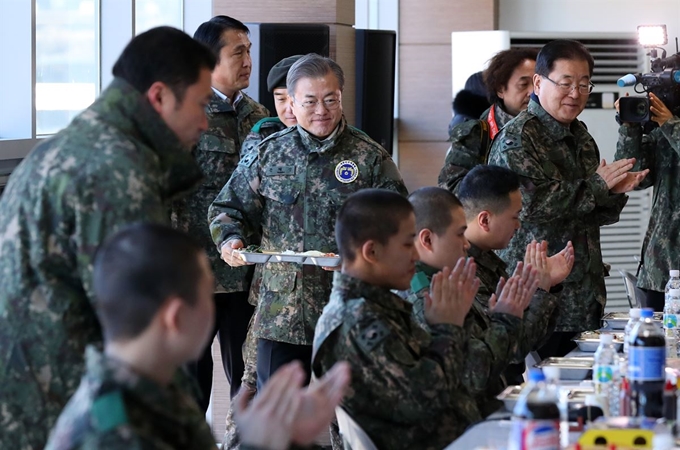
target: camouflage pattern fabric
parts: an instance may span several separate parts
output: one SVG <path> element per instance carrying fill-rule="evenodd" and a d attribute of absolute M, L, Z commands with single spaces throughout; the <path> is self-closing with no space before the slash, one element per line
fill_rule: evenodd
<path fill-rule="evenodd" d="M 214 94 L 206 110 L 208 117 L 208 128 L 192 151 L 196 161 L 205 177 L 199 188 L 190 195 L 173 202 L 172 219 L 173 227 L 188 233 L 201 244 L 207 252 L 218 286 L 217 290 L 221 292 L 239 292 L 248 291 L 253 267 L 232 268 L 221 260 L 219 253 L 211 239 L 206 219 L 209 206 L 219 191 L 229 180 L 242 155 L 241 146 L 254 124 L 270 114 L 266 108 L 243 93 L 235 108 L 227 101 Z"/>
<path fill-rule="evenodd" d="M 650 171 L 637 189 L 645 189 L 653 185 L 653 199 L 649 222 L 642 248 L 642 267 L 638 277 L 637 285 L 642 288 L 663 292 L 669 276 L 669 270 L 680 268 L 680 194 L 680 118 L 674 116 L 662 126 L 654 129 L 650 134 L 643 135 L 641 125 L 630 126 L 622 125 L 619 129 L 619 136 L 615 158 L 620 159 L 633 157 L 637 159 L 634 171 L 649 169 Z"/>
<path fill-rule="evenodd" d="M 287 128 L 278 117 L 267 117 L 256 123 L 250 131 L 243 142 L 241 150 L 241 155 L 243 156 L 251 154 L 257 154 L 259 144 L 266 138 L 273 134 L 286 129 Z"/>
<path fill-rule="evenodd" d="M 333 230 L 337 212 L 348 195 L 365 188 L 386 188 L 406 195 L 406 189 L 396 166 L 386 151 L 362 132 L 347 125 L 344 117 L 333 134 L 321 142 L 297 125 L 266 138 L 259 146 L 257 155 L 244 157 L 230 180 L 212 204 L 209 211 L 210 227 L 214 243 L 218 246 L 231 239 L 240 238 L 246 245 L 262 226 L 262 250 L 303 252 L 309 250 L 338 253 Z M 311 345 L 317 320 L 329 297 L 333 273 L 316 266 L 291 263 L 273 263 L 263 266 L 255 324 L 255 337 L 299 345 Z"/>
<path fill-rule="evenodd" d="M 0 442 L 9 449 L 43 449 L 49 431 L 65 404 L 76 389 L 84 367 L 83 357 L 86 344 L 102 340 L 100 327 L 94 311 L 91 276 L 93 255 L 98 245 L 108 236 L 127 224 L 140 221 L 168 223 L 169 200 L 192 187 L 200 180 L 200 172 L 188 150 L 182 148 L 178 139 L 143 96 L 123 80 L 117 78 L 90 107 L 73 120 L 69 126 L 51 138 L 40 143 L 13 172 L 0 203 L 0 387 Z"/>
<path fill-rule="evenodd" d="M 486 417 L 500 408 L 503 404 L 495 398 L 507 386 L 502 374 L 508 365 L 516 358 L 523 330 L 522 321 L 514 316 L 502 313 L 489 313 L 484 305 L 476 298 L 465 319 L 464 327 L 468 340 L 468 349 L 459 373 L 466 389 L 457 396 L 469 395 L 471 401 L 477 408 L 482 417 Z M 412 288 L 409 292 L 408 300 L 413 306 L 414 319 L 424 329 L 430 333 L 431 328 L 425 320 L 424 311 L 425 293 L 429 291 L 432 276 L 440 271 L 419 261 L 416 265 L 416 273 L 412 281 Z"/>
<path fill-rule="evenodd" d="M 447 324 L 432 325 L 430 335 L 413 321 L 411 305 L 387 289 L 371 285 L 346 275 L 338 273 L 335 278 L 330 301 L 325 308 L 316 328 L 312 366 L 316 376 L 320 377 L 339 361 L 347 361 L 351 367 L 351 385 L 342 405 L 368 435 L 378 448 L 396 450 L 404 449 L 441 450 L 462 434 L 466 427 L 482 419 L 474 403 L 467 394 L 462 381 L 468 341 L 466 333 L 461 327 Z"/>
<path fill-rule="evenodd" d="M 605 182 L 596 172 L 600 159 L 600 153 L 594 140 L 580 121 L 576 120 L 567 128 L 555 120 L 532 98 L 528 108 L 507 124 L 494 140 L 488 163 L 510 168 L 520 176 L 523 208 L 520 218 L 523 223 L 506 249 L 496 252 L 510 266 L 523 259 L 527 244 L 533 240 L 549 242 L 549 254 L 558 253 L 571 239 L 575 253 L 574 267 L 565 281 L 558 308 L 558 317 L 555 331 L 574 332 L 598 329 L 606 301 L 604 277 L 608 274 L 603 264 L 600 243 L 600 227 L 617 222 L 628 197 L 622 194 L 611 194 Z"/>
<path fill-rule="evenodd" d="M 553 332 L 556 324 L 557 316 L 556 310 L 560 294 L 552 294 L 539 288 L 534 295 L 529 306 L 524 312 L 522 321 L 523 325 L 521 337 L 518 342 L 517 350 L 510 363 L 521 364 L 523 369 L 526 356 L 532 351 L 541 347 Z M 507 280 L 510 276 L 506 271 L 507 265 L 492 251 L 483 251 L 471 243 L 467 254 L 473 258 L 477 264 L 476 276 L 480 279 L 480 287 L 476 296 L 476 300 L 487 312 L 491 295 L 495 293 L 499 281 L 501 277 Z M 506 373 L 506 380 L 512 380 L 514 374 Z"/>
<path fill-rule="evenodd" d="M 438 185 L 456 194 L 461 181 L 468 172 L 477 165 L 485 163 L 485 157 L 488 149 L 483 149 L 482 134 L 489 132 L 482 129 L 480 120 L 488 120 L 489 108 L 481 116 L 479 120 L 469 120 L 458 124 L 449 130 L 449 139 L 451 146 L 447 152 L 444 164 L 438 176 Z M 514 117 L 504 111 L 499 104 L 494 104 L 496 123 L 500 129 Z"/>
<path fill-rule="evenodd" d="M 86 354 L 86 371 L 76 392 L 60 416 L 47 444 L 46 450 L 88 449 L 93 448 L 120 449 L 144 448 L 155 449 L 216 449 L 215 440 L 202 412 L 186 390 L 173 382 L 167 387 L 161 386 L 154 381 L 136 374 L 131 368 L 118 360 L 107 357 L 90 345 Z"/>

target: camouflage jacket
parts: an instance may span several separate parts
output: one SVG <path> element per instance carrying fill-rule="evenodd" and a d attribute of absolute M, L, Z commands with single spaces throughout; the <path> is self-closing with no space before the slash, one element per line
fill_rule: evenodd
<path fill-rule="evenodd" d="M 642 248 L 642 267 L 638 277 L 638 287 L 663 292 L 669 276 L 669 269 L 680 269 L 680 193 L 680 118 L 674 116 L 662 126 L 653 130 L 649 135 L 643 135 L 641 126 L 630 126 L 622 125 L 619 129 L 619 137 L 615 159 L 635 157 L 637 161 L 633 170 L 637 171 L 647 169 L 651 170 L 638 188 L 643 190 L 653 185 L 653 199 L 649 222 Z"/>
<path fill-rule="evenodd" d="M 96 448 L 117 449 L 217 449 L 214 437 L 195 401 L 180 385 L 173 383 L 166 387 L 161 386 L 154 381 L 139 375 L 121 361 L 105 356 L 90 345 L 86 354 L 86 371 L 75 394 L 62 412 L 51 434 L 46 450 L 92 449 Z"/>
<path fill-rule="evenodd" d="M 411 305 L 386 289 L 371 285 L 350 276 L 336 273 L 331 299 L 318 322 L 314 338 L 312 367 L 316 376 L 321 376 L 339 361 L 347 361 L 351 367 L 351 386 L 343 401 L 343 406 L 380 449 L 442 449 L 463 433 L 467 426 L 481 420 L 478 410 L 465 391 L 462 381 L 463 367 L 467 351 L 467 335 L 461 327 L 447 324 L 432 325 L 430 335 L 419 327 L 412 317 Z"/>
<path fill-rule="evenodd" d="M 529 352 L 542 346 L 554 330 L 557 317 L 556 311 L 559 293 L 553 294 L 538 288 L 529 306 L 525 311 L 523 317 L 523 330 L 521 338 L 518 343 L 517 351 L 513 358 L 514 362 L 523 362 Z M 507 265 L 492 251 L 484 251 L 471 243 L 468 255 L 474 258 L 477 265 L 477 276 L 480 280 L 480 287 L 476 297 L 485 310 L 488 310 L 488 303 L 491 295 L 495 293 L 500 278 L 508 279 L 510 275 L 506 271 Z M 557 291 L 561 292 L 562 286 L 555 287 Z"/>
<path fill-rule="evenodd" d="M 468 337 L 468 351 L 464 358 L 460 373 L 467 392 L 469 392 L 481 415 L 485 417 L 499 409 L 503 405 L 495 397 L 507 386 L 502 373 L 517 353 L 518 343 L 522 335 L 522 323 L 520 319 L 511 315 L 502 313 L 488 313 L 485 306 L 477 298 L 465 319 L 464 328 Z M 408 294 L 408 300 L 413 306 L 413 314 L 417 323 L 427 331 L 432 330 L 425 320 L 424 311 L 425 292 L 429 292 L 432 277 L 438 270 L 419 261 Z M 458 396 L 464 396 L 462 391 Z"/>
<path fill-rule="evenodd" d="M 469 120 L 456 125 L 450 130 L 449 137 L 451 145 L 446 155 L 444 165 L 439 174 L 438 181 L 439 186 L 456 194 L 461 181 L 468 172 L 477 165 L 486 163 L 489 148 L 482 148 L 485 134 L 486 140 L 490 146 L 489 130 L 482 127 L 479 121 L 486 121 L 489 113 L 488 108 L 478 120 Z M 513 117 L 503 110 L 498 104 L 494 104 L 496 122 L 500 130 Z"/>
<path fill-rule="evenodd" d="M 101 330 L 92 305 L 92 259 L 98 245 L 108 236 L 127 224 L 142 221 L 167 223 L 169 199 L 193 187 L 200 179 L 200 172 L 189 152 L 142 95 L 121 79 L 115 79 L 95 102 L 55 136 L 40 143 L 13 172 L 0 203 L 0 371 L 0 441 L 12 448 L 42 448 L 47 438 L 47 433 L 70 396 L 74 393 L 83 370 L 83 356 L 86 344 L 101 340 Z"/>
<path fill-rule="evenodd" d="M 520 175 L 523 209 L 521 215 L 522 225 L 505 250 L 498 251 L 499 256 L 510 266 L 523 259 L 527 245 L 532 239 L 549 241 L 549 254 L 559 252 L 570 239 L 574 245 L 575 262 L 571 273 L 565 281 L 558 308 L 556 331 L 575 332 L 598 329 L 606 300 L 604 277 L 608 275 L 603 264 L 600 243 L 600 226 L 617 222 L 621 211 L 627 202 L 627 195 L 610 193 L 605 182 L 596 172 L 600 159 L 599 151 L 594 140 L 580 121 L 576 120 L 567 128 L 551 117 L 533 97 L 528 108 L 508 123 L 494 140 L 488 163 L 509 168 Z"/>
<path fill-rule="evenodd" d="M 302 252 L 309 250 L 337 253 L 334 231 L 336 215 L 340 207 L 349 195 L 363 188 L 384 188 L 406 194 L 406 189 L 396 166 L 386 151 L 362 132 L 347 125 L 344 118 L 335 132 L 323 141 L 317 140 L 300 127 L 291 127 L 264 140 L 258 148 L 258 154 L 243 158 L 231 179 L 210 207 L 209 215 L 213 240 L 218 246 L 230 239 L 241 238 L 246 245 L 261 226 L 262 236 L 261 247 L 265 250 Z M 299 345 L 311 345 L 316 322 L 329 297 L 333 273 L 316 266 L 291 263 L 270 263 L 263 266 L 259 300 L 256 312 L 255 331 L 256 337 Z"/>
<path fill-rule="evenodd" d="M 229 292 L 248 291 L 253 267 L 232 268 L 223 261 L 210 236 L 207 218 L 208 207 L 222 187 L 227 183 L 243 154 L 242 145 L 252 127 L 260 120 L 270 114 L 266 108 L 242 93 L 243 97 L 237 104 L 235 110 L 229 102 L 214 94 L 206 110 L 208 117 L 208 129 L 202 136 L 192 152 L 205 177 L 198 189 L 191 194 L 173 203 L 172 220 L 173 227 L 183 230 L 196 239 L 206 249 L 220 291 Z"/>

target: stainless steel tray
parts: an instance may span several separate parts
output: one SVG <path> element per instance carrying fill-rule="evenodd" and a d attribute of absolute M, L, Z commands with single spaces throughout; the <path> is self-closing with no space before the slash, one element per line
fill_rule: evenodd
<path fill-rule="evenodd" d="M 561 398 L 566 396 L 568 408 L 571 410 L 576 410 L 585 404 L 585 399 L 586 395 L 593 394 L 595 389 L 591 386 L 560 386 L 559 389 Z M 501 400 L 504 404 L 506 409 L 509 411 L 513 410 L 524 386 L 508 386 L 505 390 L 498 395 L 497 399 Z"/>
<path fill-rule="evenodd" d="M 600 342 L 600 331 L 588 331 L 582 333 L 573 339 L 581 351 L 586 352 L 595 352 L 599 346 Z M 614 339 L 613 344 L 616 351 L 621 351 L 623 347 L 623 341 L 624 337 L 623 333 L 614 333 Z"/>
<path fill-rule="evenodd" d="M 587 378 L 592 368 L 594 359 L 593 357 L 551 357 L 543 360 L 533 367 L 541 368 L 550 366 L 560 368 L 560 380 L 583 380 Z"/>
<path fill-rule="evenodd" d="M 623 330 L 628 321 L 629 321 L 630 317 L 628 312 L 611 312 L 604 315 L 602 319 L 604 323 L 604 327 L 616 330 Z M 663 319 L 663 312 L 655 312 L 653 318 L 654 321 L 661 323 Z"/>
<path fill-rule="evenodd" d="M 258 264 L 267 263 L 270 259 L 272 255 L 269 254 L 259 253 L 243 252 L 241 251 L 237 253 L 245 262 L 254 264 Z"/>
<path fill-rule="evenodd" d="M 310 256 L 302 254 L 266 252 L 268 253 L 238 251 L 239 256 L 246 262 L 256 264 L 289 262 L 293 263 L 313 265 L 324 267 L 337 267 L 340 263 L 340 256 Z"/>

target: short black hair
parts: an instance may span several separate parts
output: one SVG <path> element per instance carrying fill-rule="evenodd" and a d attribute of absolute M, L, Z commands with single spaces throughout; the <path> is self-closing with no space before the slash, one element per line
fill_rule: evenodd
<path fill-rule="evenodd" d="M 215 58 L 209 49 L 180 30 L 166 26 L 151 29 L 133 38 L 127 45 L 113 67 L 112 73 L 116 77 L 124 79 L 138 91 L 144 94 L 157 80 L 169 86 L 180 104 L 183 100 L 186 89 L 198 81 L 202 69 L 213 70 L 216 63 Z"/>
<path fill-rule="evenodd" d="M 204 250 L 187 235 L 164 225 L 139 223 L 127 226 L 107 239 L 98 249 L 94 259 L 93 282 L 97 313 L 102 325 L 104 336 L 107 341 L 120 341 L 134 338 L 143 332 L 149 325 L 166 299 L 171 296 L 177 296 L 193 306 L 197 300 L 197 288 L 203 273 L 199 257 Z"/>
<path fill-rule="evenodd" d="M 594 59 L 586 47 L 578 41 L 561 39 L 551 41 L 544 45 L 539 52 L 536 60 L 535 73 L 544 77 L 548 77 L 553 70 L 555 62 L 561 59 L 565 60 L 586 61 L 589 66 L 589 75 L 592 77 L 594 65 Z"/>
<path fill-rule="evenodd" d="M 249 28 L 240 21 L 231 17 L 224 15 L 218 15 L 203 23 L 199 26 L 194 34 L 193 38 L 209 47 L 218 62 L 219 62 L 221 49 L 227 44 L 223 38 L 224 32 L 231 30 L 235 30 L 242 31 L 249 35 Z"/>
<path fill-rule="evenodd" d="M 356 257 L 356 251 L 366 242 L 370 240 L 386 245 L 390 238 L 398 233 L 401 223 L 413 212 L 413 208 L 408 200 L 398 193 L 384 189 L 363 189 L 351 195 L 344 203 L 339 210 L 335 225 L 335 232 L 336 242 L 342 259 L 352 263 Z"/>
<path fill-rule="evenodd" d="M 477 165 L 465 176 L 459 186 L 458 197 L 463 205 L 467 218 L 474 217 L 482 211 L 489 211 L 495 213 L 500 213 L 510 206 L 510 193 L 520 190 L 520 180 L 517 174 L 507 168 L 493 165 Z"/>
<path fill-rule="evenodd" d="M 410 194 L 408 198 L 414 209 L 416 221 L 416 231 L 417 233 L 424 229 L 429 229 L 438 236 L 442 236 L 453 222 L 452 210 L 458 207 L 462 208 L 462 204 L 456 196 L 448 190 L 437 187 L 423 187 Z"/>
<path fill-rule="evenodd" d="M 533 48 L 513 48 L 497 52 L 491 59 L 487 68 L 483 74 L 484 81 L 488 98 L 491 103 L 495 103 L 503 101 L 497 96 L 497 92 L 507 87 L 509 81 L 515 69 L 521 65 L 526 60 L 536 61 L 538 50 Z"/>

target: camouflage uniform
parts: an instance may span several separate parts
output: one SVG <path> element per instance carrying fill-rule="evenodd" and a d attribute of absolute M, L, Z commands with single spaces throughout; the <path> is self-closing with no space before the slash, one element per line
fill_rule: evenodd
<path fill-rule="evenodd" d="M 633 170 L 637 171 L 647 169 L 651 170 L 638 188 L 643 189 L 653 186 L 653 200 L 649 223 L 642 247 L 642 267 L 638 277 L 638 286 L 645 289 L 663 292 L 668 278 L 668 270 L 680 268 L 680 118 L 674 116 L 662 126 L 653 130 L 650 134 L 644 136 L 640 125 L 630 126 L 622 125 L 619 129 L 619 137 L 615 159 L 635 157 L 637 161 Z"/>
<path fill-rule="evenodd" d="M 611 194 L 605 182 L 596 172 L 600 159 L 599 151 L 594 140 L 580 121 L 574 120 L 567 129 L 547 113 L 533 97 L 528 108 L 507 124 L 493 142 L 488 163 L 510 168 L 520 176 L 523 208 L 521 215 L 522 225 L 506 249 L 497 253 L 510 266 L 523 259 L 527 244 L 533 240 L 549 242 L 549 253 L 559 252 L 570 239 L 574 245 L 575 261 L 571 273 L 563 283 L 564 287 L 558 307 L 556 331 L 573 332 L 598 329 L 606 300 L 604 277 L 608 275 L 603 263 L 600 245 L 600 227 L 617 222 L 621 211 L 627 202 L 627 195 Z"/>
<path fill-rule="evenodd" d="M 127 224 L 140 221 L 168 223 L 168 201 L 177 194 L 194 186 L 200 179 L 200 172 L 189 152 L 142 95 L 123 80 L 117 78 L 90 107 L 73 120 L 69 126 L 51 138 L 40 143 L 15 170 L 0 201 L 0 275 L 0 442 L 12 449 L 42 448 L 47 440 L 47 434 L 67 401 L 75 391 L 83 371 L 85 344 L 101 340 L 101 330 L 92 305 L 92 259 L 97 246 L 108 236 Z"/>
<path fill-rule="evenodd" d="M 384 188 L 407 194 L 398 169 L 386 151 L 362 132 L 347 125 L 344 117 L 334 133 L 323 141 L 316 139 L 299 126 L 289 128 L 266 139 L 259 146 L 258 155 L 252 154 L 243 158 L 230 180 L 212 204 L 209 211 L 210 227 L 213 239 L 218 246 L 231 239 L 238 238 L 247 244 L 258 228 L 262 227 L 262 250 L 291 251 L 301 252 L 311 250 L 337 253 L 334 231 L 336 214 L 346 197 L 362 188 Z M 297 345 L 311 345 L 316 323 L 329 297 L 333 273 L 316 266 L 291 263 L 271 263 L 262 267 L 262 281 L 254 326 L 255 337 Z"/>
<path fill-rule="evenodd" d="M 486 121 L 489 113 L 488 108 L 478 120 L 469 120 L 461 123 L 452 128 L 449 133 L 449 139 L 451 145 L 446 155 L 444 165 L 439 174 L 438 181 L 439 186 L 448 190 L 455 194 L 464 176 L 477 165 L 486 163 L 488 148 L 482 149 L 484 140 L 490 144 L 489 131 L 481 126 L 480 121 Z M 496 103 L 494 109 L 496 122 L 499 130 L 514 117 L 504 111 L 500 105 Z M 487 135 L 485 140 L 483 134 Z"/>
<path fill-rule="evenodd" d="M 45 450 L 88 449 L 92 448 L 123 449 L 145 448 L 154 449 L 216 449 L 215 440 L 209 427 L 193 398 L 189 396 L 184 388 L 174 382 L 164 387 L 149 379 L 136 374 L 131 368 L 118 360 L 108 357 L 89 345 L 86 355 L 86 371 L 75 394 L 61 413 Z"/>
<path fill-rule="evenodd" d="M 468 339 L 465 330 L 458 326 L 447 324 L 432 325 L 430 334 L 421 329 L 413 319 L 411 305 L 387 289 L 371 285 L 337 272 L 330 300 L 317 324 L 314 343 L 313 371 L 318 378 L 339 361 L 347 361 L 351 367 L 351 385 L 342 405 L 380 449 L 442 449 L 463 433 L 467 426 L 482 419 L 474 403 L 462 383 L 463 367 Z"/>
<path fill-rule="evenodd" d="M 211 239 L 206 219 L 209 206 L 221 188 L 227 183 L 238 163 L 243 152 L 241 148 L 245 138 L 256 123 L 269 115 L 268 110 L 245 94 L 237 104 L 235 109 L 228 101 L 221 98 L 215 93 L 206 109 L 208 117 L 209 128 L 201 137 L 197 145 L 192 152 L 205 177 L 198 189 L 190 195 L 173 202 L 172 222 L 174 227 L 188 233 L 204 246 L 210 260 L 220 292 L 239 292 L 248 291 L 252 270 L 251 266 L 233 268 L 220 259 L 220 255 Z"/>
<path fill-rule="evenodd" d="M 465 319 L 464 328 L 469 340 L 467 344 L 468 348 L 464 364 L 461 365 L 459 374 L 468 392 L 461 392 L 456 395 L 462 397 L 469 392 L 471 402 L 475 403 L 481 416 L 485 417 L 499 409 L 503 405 L 495 397 L 507 386 L 502 373 L 518 352 L 518 344 L 522 337 L 522 321 L 517 317 L 503 313 L 488 313 L 486 306 L 476 298 Z M 432 277 L 438 270 L 418 261 L 407 300 L 413 305 L 413 314 L 417 323 L 427 331 L 431 331 L 431 327 L 426 322 L 424 312 L 425 293 L 429 291 Z"/>
<path fill-rule="evenodd" d="M 503 372 L 507 382 L 520 384 L 523 382 L 522 375 L 526 369 L 524 361 L 529 352 L 540 348 L 554 331 L 557 317 L 556 311 L 558 300 L 557 294 L 563 289 L 562 285 L 557 285 L 549 293 L 539 288 L 535 293 L 529 306 L 524 312 L 523 319 L 522 335 L 518 342 L 518 347 L 510 366 Z M 474 258 L 477 265 L 476 275 L 480 280 L 480 287 L 475 300 L 483 306 L 484 310 L 488 310 L 490 296 L 495 293 L 500 278 L 508 280 L 510 276 L 506 271 L 507 265 L 492 251 L 484 251 L 471 243 L 468 255 Z"/>
<path fill-rule="evenodd" d="M 262 119 L 253 127 L 243 143 L 241 151 L 241 155 L 257 154 L 257 149 L 260 142 L 267 137 L 286 128 L 279 118 L 270 117 Z M 248 332 L 243 347 L 244 371 L 241 383 L 251 390 L 255 390 L 257 378 L 256 369 L 257 340 L 254 335 L 253 325 L 254 315 L 248 326 Z M 227 450 L 239 449 L 239 437 L 233 416 L 234 412 L 232 399 L 226 418 L 226 427 L 222 449 Z M 261 282 L 262 265 L 256 265 L 249 297 L 249 301 L 252 305 L 257 306 L 257 299 Z"/>

